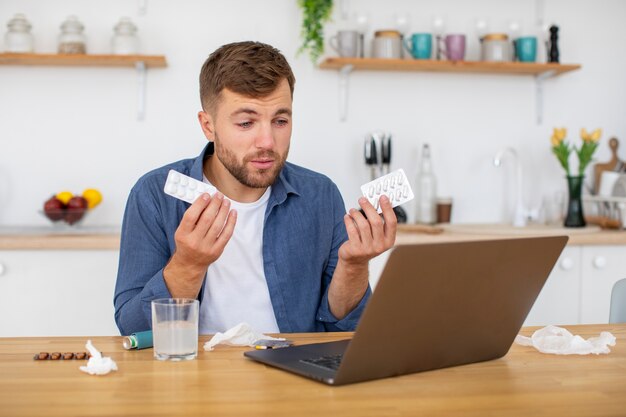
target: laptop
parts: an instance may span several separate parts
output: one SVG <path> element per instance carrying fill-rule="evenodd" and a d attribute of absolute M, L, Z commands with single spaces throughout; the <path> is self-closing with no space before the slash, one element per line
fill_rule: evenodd
<path fill-rule="evenodd" d="M 563 236 L 551 236 L 471 241 L 447 243 L 402 245 L 392 249 L 379 281 L 364 311 L 352 339 L 264 350 L 245 352 L 244 356 L 259 362 L 331 385 L 340 385 L 496 359 L 507 353 L 565 245 L 569 237 Z"/>

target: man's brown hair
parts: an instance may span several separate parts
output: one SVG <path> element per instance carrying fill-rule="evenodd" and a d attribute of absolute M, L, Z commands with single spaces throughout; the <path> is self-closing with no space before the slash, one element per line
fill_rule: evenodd
<path fill-rule="evenodd" d="M 256 98 L 263 97 L 273 93 L 283 79 L 287 79 L 293 97 L 295 78 L 291 69 L 286 59 L 279 50 L 269 45 L 258 42 L 247 41 L 224 45 L 212 53 L 204 63 L 200 73 L 200 97 L 203 110 L 214 114 L 223 89 L 226 88 L 238 94 Z"/>

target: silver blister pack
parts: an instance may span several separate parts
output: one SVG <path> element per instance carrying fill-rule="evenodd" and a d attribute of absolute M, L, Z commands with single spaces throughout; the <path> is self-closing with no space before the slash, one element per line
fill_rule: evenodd
<path fill-rule="evenodd" d="M 164 192 L 169 195 L 189 203 L 193 203 L 198 197 L 204 193 L 212 193 L 216 190 L 210 185 L 180 173 L 174 170 L 170 170 L 164 187 Z"/>
<path fill-rule="evenodd" d="M 382 176 L 361 186 L 362 193 L 377 210 L 379 213 L 382 212 L 379 202 L 380 196 L 385 195 L 389 198 L 393 208 L 413 199 L 414 195 L 405 173 L 402 168 Z"/>

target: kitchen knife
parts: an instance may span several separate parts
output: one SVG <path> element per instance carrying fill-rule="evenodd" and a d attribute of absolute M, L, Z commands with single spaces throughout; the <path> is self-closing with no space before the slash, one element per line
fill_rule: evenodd
<path fill-rule="evenodd" d="M 377 176 L 378 155 L 376 141 L 374 134 L 369 134 L 371 135 L 366 136 L 364 146 L 364 153 L 365 161 L 366 165 L 370 166 L 370 173 L 371 179 L 369 180 L 374 180 Z"/>
<path fill-rule="evenodd" d="M 381 152 L 382 174 L 385 175 L 390 172 L 391 148 L 391 134 L 387 133 L 382 135 Z"/>
<path fill-rule="evenodd" d="M 391 133 L 387 133 L 383 135 L 382 141 L 381 152 L 381 157 L 383 174 L 386 174 L 390 172 L 391 154 L 392 148 L 391 141 L 392 137 Z M 406 211 L 400 206 L 396 206 L 394 209 L 398 223 L 406 223 L 408 219 Z"/>

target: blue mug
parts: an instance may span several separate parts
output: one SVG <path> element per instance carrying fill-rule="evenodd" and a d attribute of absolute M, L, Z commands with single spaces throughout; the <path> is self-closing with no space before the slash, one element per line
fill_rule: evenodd
<path fill-rule="evenodd" d="M 537 53 L 537 37 L 521 37 L 515 40 L 515 45 L 516 53 L 517 57 L 520 62 L 535 62 Z"/>
<path fill-rule="evenodd" d="M 404 45 L 408 52 L 416 59 L 430 59 L 432 52 L 432 35 L 428 33 L 415 33 L 409 38 L 407 38 Z"/>

